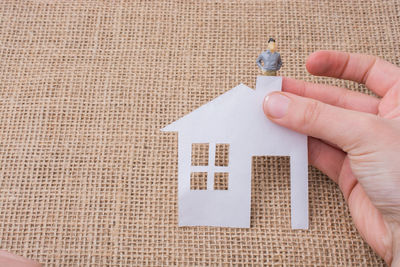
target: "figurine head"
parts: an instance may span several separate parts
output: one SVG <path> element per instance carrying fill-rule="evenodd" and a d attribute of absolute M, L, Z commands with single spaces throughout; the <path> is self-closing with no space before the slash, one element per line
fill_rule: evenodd
<path fill-rule="evenodd" d="M 275 39 L 271 38 L 269 38 L 268 43 L 268 51 L 269 49 L 271 53 L 274 53 L 276 50 L 276 44 Z"/>

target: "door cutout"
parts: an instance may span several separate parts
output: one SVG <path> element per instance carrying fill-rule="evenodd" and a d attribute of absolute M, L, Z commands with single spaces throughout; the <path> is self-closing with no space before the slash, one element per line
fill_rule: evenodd
<path fill-rule="evenodd" d="M 291 200 L 290 177 L 290 156 L 254 156 L 252 159 L 252 184 L 251 215 L 252 213 L 251 223 L 252 227 L 269 225 L 274 228 L 281 227 L 291 229 L 290 223 L 291 213 Z"/>

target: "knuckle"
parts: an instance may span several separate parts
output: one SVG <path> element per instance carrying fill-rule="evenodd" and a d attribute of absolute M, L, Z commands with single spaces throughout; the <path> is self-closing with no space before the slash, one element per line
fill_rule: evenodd
<path fill-rule="evenodd" d="M 303 116 L 301 121 L 302 127 L 307 128 L 313 127 L 318 121 L 319 120 L 322 107 L 322 105 L 317 101 L 311 101 L 311 102 L 307 104 L 304 110 Z"/>

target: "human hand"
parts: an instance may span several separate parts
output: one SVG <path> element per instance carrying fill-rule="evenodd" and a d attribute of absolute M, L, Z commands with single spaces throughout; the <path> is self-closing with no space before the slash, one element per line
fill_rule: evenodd
<path fill-rule="evenodd" d="M 400 68 L 376 57 L 364 55 L 332 51 L 319 51 L 310 55 L 306 64 L 307 70 L 313 75 L 334 77 L 362 83 L 382 98 L 375 97 L 333 86 L 315 84 L 287 78 L 283 79 L 282 92 L 271 93 L 264 101 L 264 112 L 273 122 L 304 134 L 308 135 L 309 162 L 326 174 L 338 184 L 348 204 L 354 223 L 363 238 L 390 266 L 400 266 Z"/>
<path fill-rule="evenodd" d="M 19 256 L 13 254 L 5 250 L 0 250 L 0 266 L 4 266 L 23 267 L 40 267 L 43 266 L 39 263 L 35 261 Z"/>

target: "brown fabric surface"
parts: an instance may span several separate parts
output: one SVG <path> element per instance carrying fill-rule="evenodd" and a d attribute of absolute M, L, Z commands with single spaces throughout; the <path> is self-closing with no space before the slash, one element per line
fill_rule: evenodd
<path fill-rule="evenodd" d="M 367 92 L 365 87 L 350 82 L 312 77 L 306 73 L 304 65 L 307 55 L 318 49 L 334 49 L 378 55 L 399 65 L 400 21 L 398 1 L 315 1 L 307 0 L 285 1 L 242 1 L 93 1 L 0 1 L 0 248 L 37 260 L 48 266 L 96 266 L 250 264 L 353 266 L 362 265 L 378 266 L 384 264 L 357 233 L 338 187 L 319 171 L 309 167 L 310 231 L 290 230 L 288 163 L 286 158 L 255 158 L 253 162 L 252 206 L 251 229 L 239 229 L 204 227 L 177 228 L 177 135 L 158 131 L 163 127 L 240 83 L 254 88 L 257 71 L 255 59 L 265 47 L 269 37 L 275 37 L 284 63 L 280 75 L 345 86 L 353 90 Z"/>

